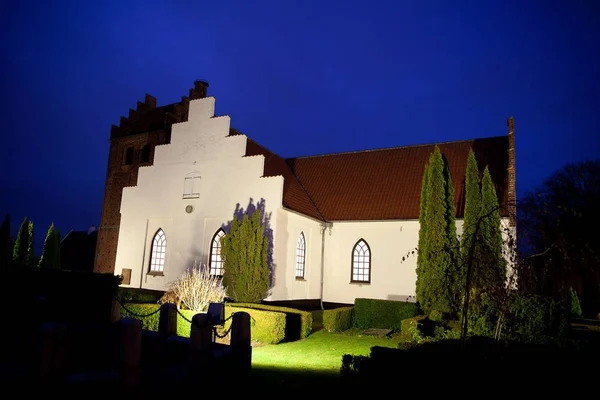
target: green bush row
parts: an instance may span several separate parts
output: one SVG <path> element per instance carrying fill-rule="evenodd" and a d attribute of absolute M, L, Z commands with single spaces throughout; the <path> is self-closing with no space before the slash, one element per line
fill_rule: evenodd
<path fill-rule="evenodd" d="M 252 303 L 226 303 L 232 306 L 285 313 L 286 317 L 285 326 L 285 341 L 294 341 L 308 337 L 312 331 L 313 318 L 311 312 L 304 311 L 292 308 Z"/>
<path fill-rule="evenodd" d="M 234 307 L 226 305 L 225 310 L 225 317 L 228 318 L 235 312 L 244 311 L 250 315 L 251 321 L 251 340 L 267 344 L 275 344 L 281 342 L 285 337 L 286 314 L 277 312 L 238 307 Z M 160 305 L 156 304 L 139 304 L 127 303 L 125 307 L 121 307 L 121 316 L 124 318 L 132 318 L 140 320 L 142 324 L 142 329 L 154 331 L 158 331 L 159 323 Z M 177 336 L 190 337 L 190 321 L 197 312 L 190 310 L 179 310 L 177 317 Z M 224 331 L 228 330 L 232 320 L 228 320 L 224 326 Z"/>
<path fill-rule="evenodd" d="M 407 318 L 411 318 L 420 314 L 419 306 L 415 303 L 387 300 L 356 298 L 354 305 L 354 327 L 361 329 L 375 328 L 380 329 L 391 329 L 398 332 L 401 328 L 401 321 Z"/>
<path fill-rule="evenodd" d="M 286 322 L 286 314 L 281 312 L 271 311 L 242 307 L 225 305 L 225 318 L 228 319 L 233 313 L 242 311 L 246 312 L 250 315 L 251 323 L 251 340 L 266 344 L 276 344 L 284 340 L 285 336 Z M 230 318 L 224 325 L 224 330 L 227 331 L 232 323 Z"/>
<path fill-rule="evenodd" d="M 354 308 L 352 305 L 347 307 L 340 307 L 335 309 L 325 310 L 323 312 L 323 325 L 325 329 L 329 332 L 339 332 L 344 331 L 352 327 L 353 323 L 354 313 Z"/>

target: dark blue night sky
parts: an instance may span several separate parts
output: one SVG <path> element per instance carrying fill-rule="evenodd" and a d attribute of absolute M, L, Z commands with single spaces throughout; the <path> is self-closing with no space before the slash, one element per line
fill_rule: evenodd
<path fill-rule="evenodd" d="M 70 230 L 86 230 L 92 223 L 99 227 L 111 127 L 148 92 L 157 98 L 158 106 L 179 101 L 198 78 L 210 82 L 209 95 L 216 97 L 216 114 L 232 116 L 232 126 L 283 157 L 288 157 L 505 135 L 507 117 L 515 117 L 517 192 L 519 198 L 564 164 L 600 156 L 600 1 L 550 1 L 313 1 L 307 0 L 249 1 L 19 1 L 5 3 L 0 17 L 1 45 L 2 134 L 0 214 L 9 213 L 14 234 L 26 215 L 34 222 L 37 253 L 52 221 L 65 234 Z"/>

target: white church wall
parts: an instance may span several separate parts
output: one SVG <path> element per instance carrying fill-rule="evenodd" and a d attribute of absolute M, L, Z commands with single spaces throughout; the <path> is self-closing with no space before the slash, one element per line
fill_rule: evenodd
<path fill-rule="evenodd" d="M 321 292 L 321 222 L 286 209 L 280 209 L 278 213 L 277 224 L 275 228 L 275 257 L 277 261 L 275 268 L 275 284 L 271 296 L 266 300 L 283 300 L 316 299 L 320 298 Z M 304 279 L 296 279 L 296 259 L 298 239 L 303 232 L 305 243 Z"/>
<path fill-rule="evenodd" d="M 414 302 L 416 275 L 416 256 L 409 257 L 402 263 L 401 258 L 417 246 L 418 240 L 419 223 L 415 220 L 395 221 L 334 222 L 331 231 L 326 234 L 324 290 L 324 302 L 353 304 L 356 298 L 365 298 L 403 301 L 409 299 Z M 351 282 L 352 255 L 354 246 L 361 239 L 365 240 L 370 247 L 371 267 L 370 283 L 359 283 Z"/>
<path fill-rule="evenodd" d="M 191 101 L 189 121 L 173 125 L 171 143 L 156 147 L 154 166 L 140 168 L 137 186 L 124 188 L 121 205 L 122 215 L 116 261 L 115 274 L 121 274 L 124 267 L 132 269 L 130 286 L 161 290 L 195 262 L 208 265 L 211 241 L 217 229 L 231 221 L 237 204 L 246 212 L 251 199 L 254 206 L 264 198 L 267 213 L 271 212 L 271 227 L 277 224 L 276 209 L 280 208 L 283 184 L 283 177 L 262 178 L 265 158 L 261 155 L 245 158 L 246 135 L 229 136 L 229 117 L 212 117 L 214 110 L 214 98 L 210 97 Z M 153 236 L 160 227 L 164 230 L 167 240 L 165 264 L 163 275 L 148 275 Z M 186 206 L 192 206 L 192 213 L 186 213 Z"/>

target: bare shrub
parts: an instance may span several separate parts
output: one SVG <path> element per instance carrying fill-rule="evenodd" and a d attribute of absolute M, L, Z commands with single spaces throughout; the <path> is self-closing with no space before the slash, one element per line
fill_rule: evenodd
<path fill-rule="evenodd" d="M 211 275 L 208 268 L 205 265 L 199 266 L 194 262 L 194 266 L 185 271 L 178 279 L 170 283 L 166 294 L 179 301 L 187 308 L 194 311 L 201 312 L 206 311 L 210 303 L 221 303 L 228 293 L 222 282 L 222 278 L 217 276 Z M 176 300 L 174 304 L 179 304 Z"/>

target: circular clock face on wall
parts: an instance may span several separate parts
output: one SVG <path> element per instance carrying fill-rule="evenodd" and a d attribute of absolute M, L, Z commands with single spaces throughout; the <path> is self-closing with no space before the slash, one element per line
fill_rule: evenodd
<path fill-rule="evenodd" d="M 194 208 L 192 205 L 187 205 L 185 209 L 186 213 L 190 214 L 191 213 L 193 212 Z"/>

